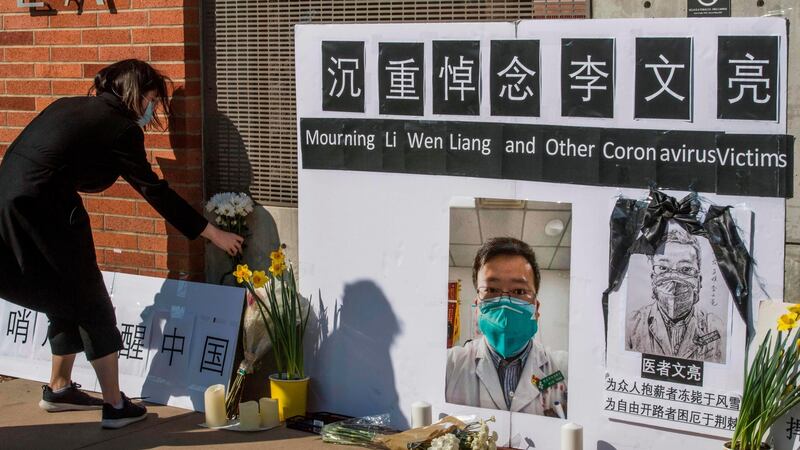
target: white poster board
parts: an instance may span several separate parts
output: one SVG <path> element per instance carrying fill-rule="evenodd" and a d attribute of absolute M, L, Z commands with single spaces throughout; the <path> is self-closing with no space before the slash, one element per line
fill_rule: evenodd
<path fill-rule="evenodd" d="M 646 129 L 785 134 L 786 64 L 786 22 L 778 18 L 714 20 L 656 19 L 570 21 L 522 21 L 518 23 L 465 23 L 374 25 L 301 25 L 296 28 L 298 142 L 305 153 L 303 127 L 311 119 L 365 119 L 447 121 L 517 124 L 625 129 Z M 322 300 L 314 306 L 322 328 L 307 359 L 312 380 L 311 408 L 357 415 L 390 413 L 396 427 L 408 425 L 411 402 L 429 400 L 436 415 L 469 413 L 496 417 L 501 440 L 519 448 L 559 448 L 560 419 L 454 405 L 444 402 L 444 389 L 448 264 L 449 210 L 453 197 L 474 197 L 572 203 L 569 327 L 569 420 L 583 425 L 586 449 L 718 449 L 722 438 L 608 419 L 601 412 L 605 394 L 606 366 L 601 296 L 607 285 L 609 215 L 617 196 L 645 199 L 647 189 L 591 186 L 439 174 L 378 173 L 369 158 L 356 171 L 312 169 L 302 163 L 299 173 L 300 279 L 307 294 L 321 290 Z M 433 41 L 479 41 L 481 79 L 489 80 L 490 40 L 538 39 L 541 64 L 541 110 L 536 117 L 498 117 L 491 115 L 488 82 L 479 90 L 480 106 L 475 114 L 452 115 L 436 114 L 432 102 L 434 77 L 440 72 L 433 65 Z M 774 120 L 718 119 L 717 114 L 717 73 L 703 64 L 716 60 L 719 36 L 777 36 L 780 44 L 775 91 L 781 105 Z M 634 111 L 635 37 L 691 37 L 695 69 L 692 76 L 693 100 L 690 120 L 647 119 Z M 563 38 L 612 38 L 615 58 L 613 118 L 563 117 L 559 63 Z M 754 302 L 783 292 L 784 200 L 780 198 L 703 193 L 707 201 L 721 205 L 741 205 L 753 212 L 753 252 L 762 288 L 753 288 Z M 423 43 L 424 53 L 424 106 L 422 117 L 380 114 L 378 73 L 379 43 Z M 335 92 L 323 69 L 323 41 L 363 42 L 364 83 L 358 87 L 364 95 L 363 113 L 323 109 L 323 92 Z M 369 148 L 368 135 L 354 131 L 346 148 Z M 343 164 L 354 164 L 355 153 L 341 152 Z M 741 327 L 739 315 L 732 312 L 728 317 L 735 327 Z M 743 342 L 730 342 L 734 352 L 743 352 Z M 684 190 L 666 192 L 679 199 L 688 193 Z"/>
<path fill-rule="evenodd" d="M 147 401 L 199 411 L 203 411 L 204 391 L 211 384 L 227 384 L 232 373 L 245 292 L 239 288 L 168 279 L 104 272 L 104 278 L 115 308 L 117 325 L 122 335 L 124 348 L 119 353 L 120 389 L 131 397 L 146 397 Z M 3 324 L 0 342 L 0 373 L 12 376 L 46 382 L 50 379 L 51 356 L 47 336 L 47 317 L 0 299 L 0 314 Z M 99 384 L 91 366 L 83 354 L 78 354 L 73 372 L 73 380 L 90 390 L 99 391 Z"/>

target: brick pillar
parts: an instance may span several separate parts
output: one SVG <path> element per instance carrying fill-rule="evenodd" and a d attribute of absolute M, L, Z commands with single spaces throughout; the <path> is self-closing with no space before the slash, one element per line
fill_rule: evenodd
<path fill-rule="evenodd" d="M 65 96 L 86 95 L 95 74 L 100 68 L 122 59 L 137 58 L 147 61 L 174 80 L 172 96 L 176 116 L 167 132 L 148 132 L 144 141 L 155 172 L 169 181 L 171 186 L 194 206 L 200 210 L 203 197 L 201 126 L 199 28 L 200 20 L 198 0 L 114 0 L 115 12 L 109 11 L 109 5 L 101 6 L 90 0 L 84 2 L 84 12 L 78 15 L 76 1 L 65 7 L 61 0 L 48 1 L 57 14 L 32 16 L 28 9 L 16 7 L 16 2 L 9 0 L 0 4 L 0 157 L 26 124 L 55 99 Z M 191 243 L 167 223 L 122 179 L 102 194 L 84 196 L 84 202 L 91 217 L 99 264 L 105 270 L 163 277 L 178 277 L 185 274 L 194 279 L 203 279 L 204 247 L 201 238 Z"/>

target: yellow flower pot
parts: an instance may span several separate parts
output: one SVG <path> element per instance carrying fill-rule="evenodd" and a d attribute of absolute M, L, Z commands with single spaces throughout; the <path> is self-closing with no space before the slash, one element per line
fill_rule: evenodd
<path fill-rule="evenodd" d="M 310 378 L 308 377 L 296 380 L 279 379 L 276 375 L 270 375 L 270 380 L 271 398 L 276 399 L 278 403 L 279 417 L 280 422 L 286 419 L 298 415 L 303 415 L 306 413 L 308 385 Z"/>

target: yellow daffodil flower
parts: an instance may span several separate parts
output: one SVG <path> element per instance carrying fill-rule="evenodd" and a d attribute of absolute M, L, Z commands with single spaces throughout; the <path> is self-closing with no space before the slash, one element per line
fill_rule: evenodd
<path fill-rule="evenodd" d="M 281 276 L 281 275 L 286 268 L 285 262 L 281 261 L 273 261 L 273 263 L 270 267 L 269 270 L 272 275 L 276 277 Z"/>
<path fill-rule="evenodd" d="M 236 277 L 238 283 L 242 283 L 246 280 L 250 280 L 253 274 L 249 269 L 248 265 L 244 264 L 245 265 L 237 265 L 236 271 L 232 274 Z"/>
<path fill-rule="evenodd" d="M 270 253 L 270 257 L 272 265 L 273 264 L 283 264 L 285 261 L 285 255 L 280 247 L 279 249 Z"/>
<path fill-rule="evenodd" d="M 800 304 L 795 304 L 793 305 L 788 307 L 787 310 L 791 313 L 795 314 L 796 315 L 800 315 Z"/>
<path fill-rule="evenodd" d="M 787 331 L 796 328 L 798 324 L 797 321 L 797 314 L 793 313 L 788 313 L 779 317 L 777 324 L 778 331 Z"/>
<path fill-rule="evenodd" d="M 264 286 L 267 282 L 267 277 L 265 271 L 254 271 L 252 277 L 252 281 L 254 288 L 258 289 Z"/>

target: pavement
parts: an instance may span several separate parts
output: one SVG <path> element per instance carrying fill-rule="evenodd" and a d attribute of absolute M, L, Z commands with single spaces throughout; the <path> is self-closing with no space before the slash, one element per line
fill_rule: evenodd
<path fill-rule="evenodd" d="M 323 443 L 319 436 L 282 427 L 267 431 L 249 433 L 206 429 L 197 426 L 204 421 L 204 414 L 167 406 L 148 404 L 148 419 L 117 430 L 103 430 L 100 426 L 101 411 L 83 411 L 48 413 L 38 408 L 38 402 L 41 398 L 41 383 L 21 379 L 0 382 L 0 449 L 111 449 L 116 450 L 184 448 L 261 449 L 333 450 L 356 449 L 361 447 L 339 446 Z"/>

